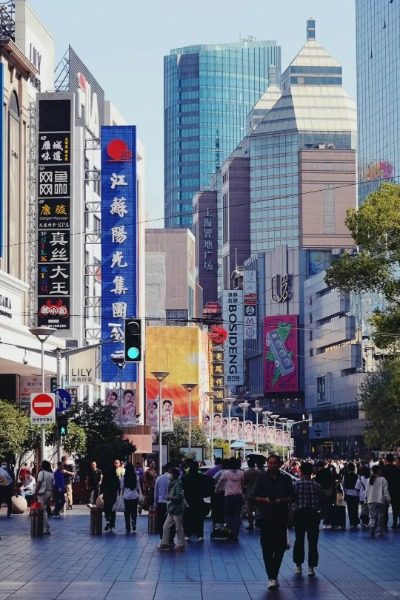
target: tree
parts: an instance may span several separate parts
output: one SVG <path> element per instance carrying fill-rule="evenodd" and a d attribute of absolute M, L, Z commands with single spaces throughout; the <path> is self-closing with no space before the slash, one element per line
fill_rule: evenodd
<path fill-rule="evenodd" d="M 373 449 L 391 449 L 400 444 L 400 397 L 399 393 L 400 385 L 400 357 L 387 357 L 381 361 L 376 372 L 369 373 L 361 384 L 359 397 L 368 423 L 365 434 L 366 443 Z"/>
<path fill-rule="evenodd" d="M 0 456 L 10 459 L 17 454 L 21 454 L 24 450 L 24 444 L 27 437 L 30 426 L 29 418 L 19 409 L 15 407 L 10 403 L 0 399 Z"/>
<path fill-rule="evenodd" d="M 175 419 L 173 425 L 173 432 L 162 433 L 163 443 L 168 444 L 169 452 L 169 459 L 172 461 L 178 461 L 181 457 L 180 448 L 189 446 L 189 428 L 187 423 L 179 419 Z M 192 425 L 191 444 L 192 447 L 202 447 L 205 451 L 205 456 L 208 456 L 209 452 L 208 443 L 207 439 L 201 428 L 197 425 Z"/>
<path fill-rule="evenodd" d="M 399 348 L 400 314 L 400 282 L 398 265 L 400 264 L 400 185 L 383 183 L 377 191 L 372 193 L 358 211 L 351 209 L 347 211 L 346 225 L 351 233 L 357 247 L 355 253 L 342 255 L 328 270 L 325 280 L 330 287 L 346 292 L 379 292 L 385 301 L 385 308 L 376 311 L 371 320 L 376 332 L 373 339 L 380 348 Z"/>

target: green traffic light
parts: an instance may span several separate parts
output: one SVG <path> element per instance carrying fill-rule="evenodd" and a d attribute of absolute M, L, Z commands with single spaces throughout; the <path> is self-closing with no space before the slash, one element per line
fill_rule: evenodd
<path fill-rule="evenodd" d="M 139 356 L 140 352 L 138 348 L 136 347 L 130 347 L 127 351 L 127 357 L 133 360 L 137 358 Z"/>

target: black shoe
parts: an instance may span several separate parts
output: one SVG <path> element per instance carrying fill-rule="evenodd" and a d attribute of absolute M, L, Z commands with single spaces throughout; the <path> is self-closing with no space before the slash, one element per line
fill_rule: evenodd
<path fill-rule="evenodd" d="M 111 527 L 110 524 L 111 523 L 106 523 L 105 528 L 104 527 L 105 531 L 109 531 Z"/>
<path fill-rule="evenodd" d="M 130 534 L 131 533 L 131 529 L 127 528 L 126 530 L 126 534 Z"/>

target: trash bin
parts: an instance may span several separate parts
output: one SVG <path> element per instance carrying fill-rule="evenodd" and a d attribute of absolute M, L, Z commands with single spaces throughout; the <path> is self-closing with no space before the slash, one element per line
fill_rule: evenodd
<path fill-rule="evenodd" d="M 154 506 L 150 506 L 148 510 L 148 532 L 149 534 L 153 534 L 158 533 L 157 528 L 157 512 L 155 507 Z"/>
<path fill-rule="evenodd" d="M 102 535 L 102 510 L 94 506 L 90 508 L 90 534 L 93 535 Z"/>
<path fill-rule="evenodd" d="M 43 509 L 38 502 L 39 507 L 31 507 L 30 513 L 31 527 L 31 537 L 43 537 Z"/>

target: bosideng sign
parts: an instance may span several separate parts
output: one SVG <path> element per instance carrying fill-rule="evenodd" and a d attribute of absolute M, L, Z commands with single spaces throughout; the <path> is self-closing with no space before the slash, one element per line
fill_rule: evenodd
<path fill-rule="evenodd" d="M 244 330 L 243 325 L 243 290 L 223 290 L 223 320 L 225 329 L 228 331 L 228 337 L 224 345 L 224 357 L 225 383 L 230 387 L 244 385 L 243 337 Z"/>

